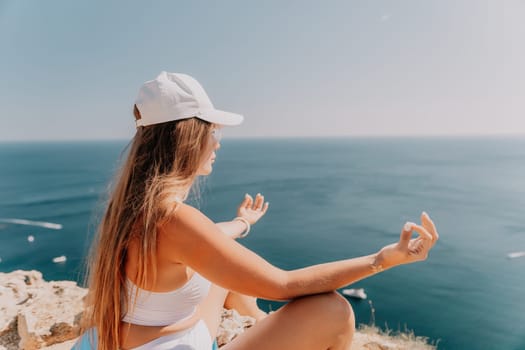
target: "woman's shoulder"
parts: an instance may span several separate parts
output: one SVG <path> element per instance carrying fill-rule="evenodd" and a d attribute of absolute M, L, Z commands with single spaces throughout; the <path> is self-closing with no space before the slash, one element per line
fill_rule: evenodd
<path fill-rule="evenodd" d="M 205 216 L 200 210 L 188 204 L 182 202 L 177 205 L 177 208 L 172 215 L 171 215 L 162 223 L 161 228 L 165 230 L 168 230 L 176 228 L 180 230 L 185 229 L 193 230 L 200 226 L 209 224 L 210 219 Z"/>
<path fill-rule="evenodd" d="M 190 219 L 196 217 L 205 216 L 199 209 L 193 206 L 183 202 L 179 202 L 181 203 L 178 203 L 177 208 L 174 213 L 175 214 L 170 217 L 170 219 L 177 220 L 185 220 Z"/>
<path fill-rule="evenodd" d="M 219 230 L 213 222 L 204 215 L 201 211 L 196 208 L 186 204 L 182 204 L 177 210 L 175 214 L 160 227 L 158 232 L 159 246 L 161 249 L 166 250 L 166 254 L 171 261 L 176 256 L 180 257 L 200 247 L 200 249 L 205 246 L 210 247 L 209 243 L 215 239 Z M 181 262 L 181 260 L 176 261 Z"/>

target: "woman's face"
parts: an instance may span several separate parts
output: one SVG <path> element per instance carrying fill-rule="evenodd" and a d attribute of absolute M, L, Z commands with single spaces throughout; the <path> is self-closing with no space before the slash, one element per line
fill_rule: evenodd
<path fill-rule="evenodd" d="M 222 126 L 218 125 L 213 125 L 210 133 L 209 140 L 209 144 L 203 158 L 203 161 L 199 167 L 197 175 L 203 176 L 204 175 L 209 175 L 212 171 L 212 165 L 215 161 L 216 155 L 215 151 L 220 148 L 220 142 L 221 136 Z"/>

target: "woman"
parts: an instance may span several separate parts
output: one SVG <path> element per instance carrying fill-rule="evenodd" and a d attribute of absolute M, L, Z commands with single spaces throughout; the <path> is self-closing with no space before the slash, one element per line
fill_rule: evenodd
<path fill-rule="evenodd" d="M 196 186 L 198 177 L 211 174 L 216 152 L 220 145 L 220 131 L 223 126 L 241 124 L 243 116 L 216 110 L 201 85 L 189 75 L 163 72 L 155 79 L 144 83 L 139 92 L 134 109 L 137 128 L 127 159 L 118 175 L 95 242 L 89 274 L 90 303 L 87 313 L 88 322 L 98 330 L 98 349 L 211 349 L 219 324 L 222 306 L 231 307 L 257 318 L 257 324 L 225 346 L 225 350 L 290 349 L 349 349 L 354 331 L 354 316 L 349 303 L 334 290 L 398 265 L 424 260 L 438 238 L 436 228 L 427 214 L 421 214 L 422 225 L 407 223 L 403 228 L 399 242 L 387 246 L 371 255 L 312 266 L 292 271 L 282 271 L 232 239 L 244 236 L 269 208 L 260 194 L 253 199 L 247 195 L 239 207 L 237 217 L 230 222 L 215 224 L 202 213 L 184 202 Z M 255 298 L 291 301 L 276 312 L 268 316 L 256 307 Z M 411 238 L 413 230 L 418 233 L 418 238 Z"/>

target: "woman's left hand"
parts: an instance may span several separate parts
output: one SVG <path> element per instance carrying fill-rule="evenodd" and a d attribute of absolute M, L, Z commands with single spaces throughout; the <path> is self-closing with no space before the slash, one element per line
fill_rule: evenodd
<path fill-rule="evenodd" d="M 266 212 L 270 203 L 264 201 L 264 196 L 258 193 L 255 198 L 255 202 L 249 194 L 246 194 L 244 199 L 238 208 L 237 212 L 237 216 L 242 217 L 248 221 L 252 225 L 256 223 Z"/>
<path fill-rule="evenodd" d="M 403 228 L 399 241 L 382 248 L 378 254 L 376 263 L 386 269 L 394 266 L 426 260 L 429 252 L 434 245 L 439 240 L 439 235 L 433 222 L 427 213 L 423 212 L 421 216 L 422 225 L 418 225 L 414 223 L 407 222 Z M 420 235 L 416 238 L 411 238 L 413 230 Z"/>

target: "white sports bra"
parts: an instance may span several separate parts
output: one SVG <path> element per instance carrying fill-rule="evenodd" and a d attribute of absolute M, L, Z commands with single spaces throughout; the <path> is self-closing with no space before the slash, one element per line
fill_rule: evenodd
<path fill-rule="evenodd" d="M 128 279 L 127 280 L 128 310 L 132 312 L 126 312 L 122 321 L 134 324 L 148 326 L 163 326 L 175 323 L 191 317 L 195 312 L 197 306 L 208 294 L 211 283 L 196 272 L 194 272 L 193 276 L 181 287 L 175 290 L 167 292 L 153 292 L 144 290 L 138 287 Z"/>

